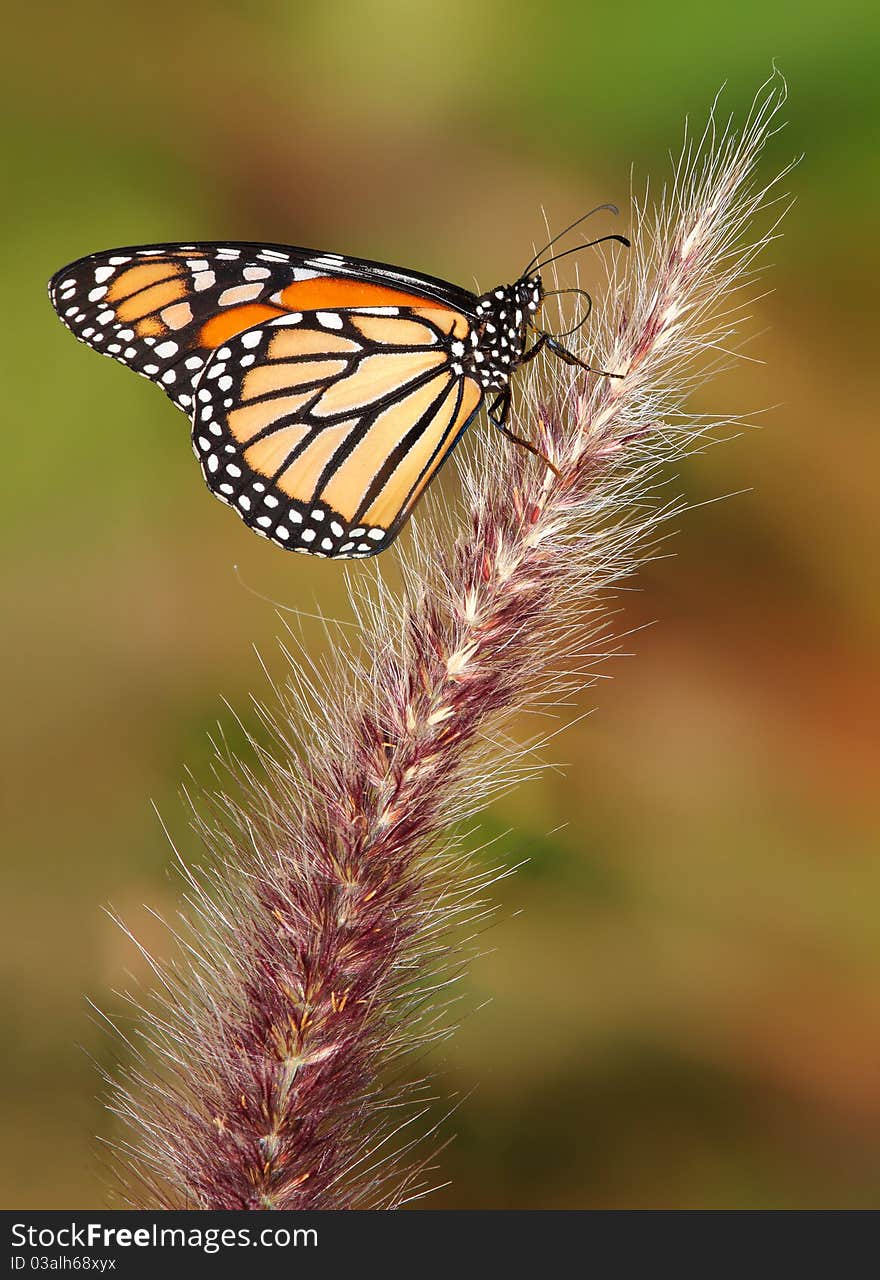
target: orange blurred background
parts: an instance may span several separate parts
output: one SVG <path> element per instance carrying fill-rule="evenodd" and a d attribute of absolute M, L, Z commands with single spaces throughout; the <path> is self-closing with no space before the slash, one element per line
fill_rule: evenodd
<path fill-rule="evenodd" d="M 266 688 L 252 646 L 271 656 L 279 620 L 262 598 L 345 616 L 339 566 L 285 555 L 257 539 L 207 495 L 191 456 L 186 422 L 155 389 L 74 343 L 48 308 L 45 280 L 69 259 L 120 243 L 219 238 L 280 240 L 397 262 L 471 286 L 512 278 L 543 236 L 542 204 L 557 228 L 604 199 L 626 204 L 630 173 L 664 179 L 687 113 L 700 124 L 722 80 L 730 109 L 743 111 L 775 58 L 790 81 L 789 128 L 771 144 L 765 175 L 806 152 L 788 185 L 798 200 L 772 253 L 774 292 L 754 307 L 755 357 L 700 394 L 699 409 L 759 414 L 761 427 L 685 463 L 674 483 L 693 505 L 746 489 L 687 514 L 666 558 L 645 568 L 617 629 L 641 628 L 579 708 L 597 710 L 558 743 L 565 767 L 492 806 L 480 831 L 526 869 L 499 885 L 500 917 L 469 980 L 470 1018 L 437 1059 L 443 1092 L 473 1091 L 453 1117 L 458 1139 L 441 1155 L 433 1207 L 877 1207 L 880 1182 L 880 917 L 876 537 L 877 58 L 876 6 L 747 1 L 723 11 L 687 0 L 641 10 L 589 3 L 372 3 L 113 6 L 90 2 L 18 10 L 6 23 L 16 45 L 5 80 L 5 451 L 3 519 L 3 1015 L 1 1204 L 6 1207 L 98 1207 L 107 1195 L 92 1135 L 110 1133 L 90 1055 L 106 1062 L 110 1050 L 83 997 L 121 1014 L 114 992 L 144 965 L 101 908 L 109 903 L 160 953 L 168 944 L 142 904 L 173 915 L 178 888 L 152 800 L 195 858 L 176 793 L 187 766 L 207 781 L 210 731 Z M 319 626 L 304 623 L 310 646 L 327 643 Z"/>

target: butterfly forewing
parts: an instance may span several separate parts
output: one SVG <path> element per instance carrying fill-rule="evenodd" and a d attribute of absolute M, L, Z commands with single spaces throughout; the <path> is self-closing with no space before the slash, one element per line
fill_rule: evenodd
<path fill-rule="evenodd" d="M 155 382 L 188 414 L 192 409 L 194 387 L 214 347 L 227 334 L 283 312 L 283 308 L 267 301 L 291 280 L 291 267 L 232 247 L 170 246 L 147 250 L 113 251 L 85 258 L 58 273 L 50 284 L 50 297 L 61 319 L 80 340 Z"/>
<path fill-rule="evenodd" d="M 199 244 L 123 248 L 90 255 L 56 273 L 49 285 L 50 299 L 63 323 L 83 342 L 157 383 L 178 406 L 191 413 L 193 389 L 210 354 L 234 334 L 297 307 L 313 309 L 386 303 L 404 293 L 418 301 L 429 298 L 466 313 L 473 310 L 474 296 L 434 278 L 410 275 L 390 266 L 289 247 L 241 243 Z"/>

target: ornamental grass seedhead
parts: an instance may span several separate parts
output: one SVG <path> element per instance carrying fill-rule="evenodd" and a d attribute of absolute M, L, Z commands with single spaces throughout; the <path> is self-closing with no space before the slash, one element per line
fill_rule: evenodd
<path fill-rule="evenodd" d="M 138 1038 L 126 1040 L 127 1066 L 110 1080 L 110 1105 L 127 1130 L 113 1145 L 128 1199 L 141 1208 L 290 1209 L 398 1207 L 431 1186 L 424 1086 L 406 1082 L 405 1060 L 451 1031 L 457 986 L 491 908 L 489 885 L 503 869 L 477 870 L 460 835 L 466 820 L 538 767 L 552 732 L 511 738 L 510 723 L 523 712 L 555 712 L 588 683 L 607 640 L 609 594 L 652 552 L 665 521 L 680 507 L 658 495 L 664 468 L 727 419 L 694 418 L 687 395 L 729 357 L 755 291 L 756 259 L 776 232 L 781 210 L 778 182 L 758 179 L 758 163 L 785 97 L 784 80 L 773 74 L 738 132 L 712 115 L 701 137 L 687 135 L 671 181 L 656 198 L 632 198 L 632 248 L 603 250 L 608 278 L 575 348 L 577 356 L 620 377 L 595 376 L 542 356 L 520 372 L 511 427 L 543 453 L 556 470 L 484 427 L 458 459 L 462 500 L 452 512 L 430 498 L 395 552 L 403 583 L 392 589 L 375 560 L 348 577 L 358 627 L 335 633 L 320 662 L 286 644 L 287 681 L 273 685 L 257 709 L 265 733 L 244 758 L 217 747 L 217 785 L 193 799 L 194 824 L 210 858 L 198 873 L 180 858 L 186 890 L 172 961 L 152 964 L 157 983 L 139 1011 Z"/>

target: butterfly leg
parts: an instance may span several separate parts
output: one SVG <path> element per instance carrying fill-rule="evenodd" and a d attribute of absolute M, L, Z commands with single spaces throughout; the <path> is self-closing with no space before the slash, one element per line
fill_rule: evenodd
<path fill-rule="evenodd" d="M 555 338 L 547 334 L 541 334 L 533 346 L 521 359 L 520 364 L 533 359 L 544 346 L 558 358 L 567 364 L 578 366 L 586 371 L 602 376 L 617 378 L 623 378 L 623 374 L 598 369 L 586 363 L 565 347 Z"/>
<path fill-rule="evenodd" d="M 508 385 L 499 394 L 487 410 L 491 422 L 498 428 L 503 430 L 509 413 L 512 401 L 511 389 Z"/>
<path fill-rule="evenodd" d="M 519 364 L 524 364 L 534 359 L 540 352 L 544 346 L 548 344 L 551 340 L 549 335 L 541 333 L 531 348 L 520 357 Z"/>
<path fill-rule="evenodd" d="M 506 420 L 509 415 L 512 399 L 512 394 L 509 385 L 498 395 L 487 411 L 489 419 L 493 425 L 513 442 L 523 447 L 537 457 L 559 478 L 560 473 L 556 466 L 538 449 L 528 441 L 512 432 L 506 425 Z"/>

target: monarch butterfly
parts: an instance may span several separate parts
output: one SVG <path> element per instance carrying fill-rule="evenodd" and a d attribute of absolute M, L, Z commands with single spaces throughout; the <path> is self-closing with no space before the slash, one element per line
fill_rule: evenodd
<path fill-rule="evenodd" d="M 395 538 L 427 486 L 472 421 L 488 393 L 495 393 L 489 417 L 506 435 L 512 373 L 545 347 L 567 362 L 588 367 L 535 323 L 545 295 L 536 257 L 516 281 L 479 296 L 445 281 L 372 261 L 278 245 L 238 242 L 171 244 L 115 249 L 89 255 L 57 272 L 49 284 L 50 301 L 63 322 L 79 340 L 155 382 L 192 421 L 192 444 L 209 489 L 258 533 L 283 548 L 325 557 L 364 558 L 384 550 Z"/>

